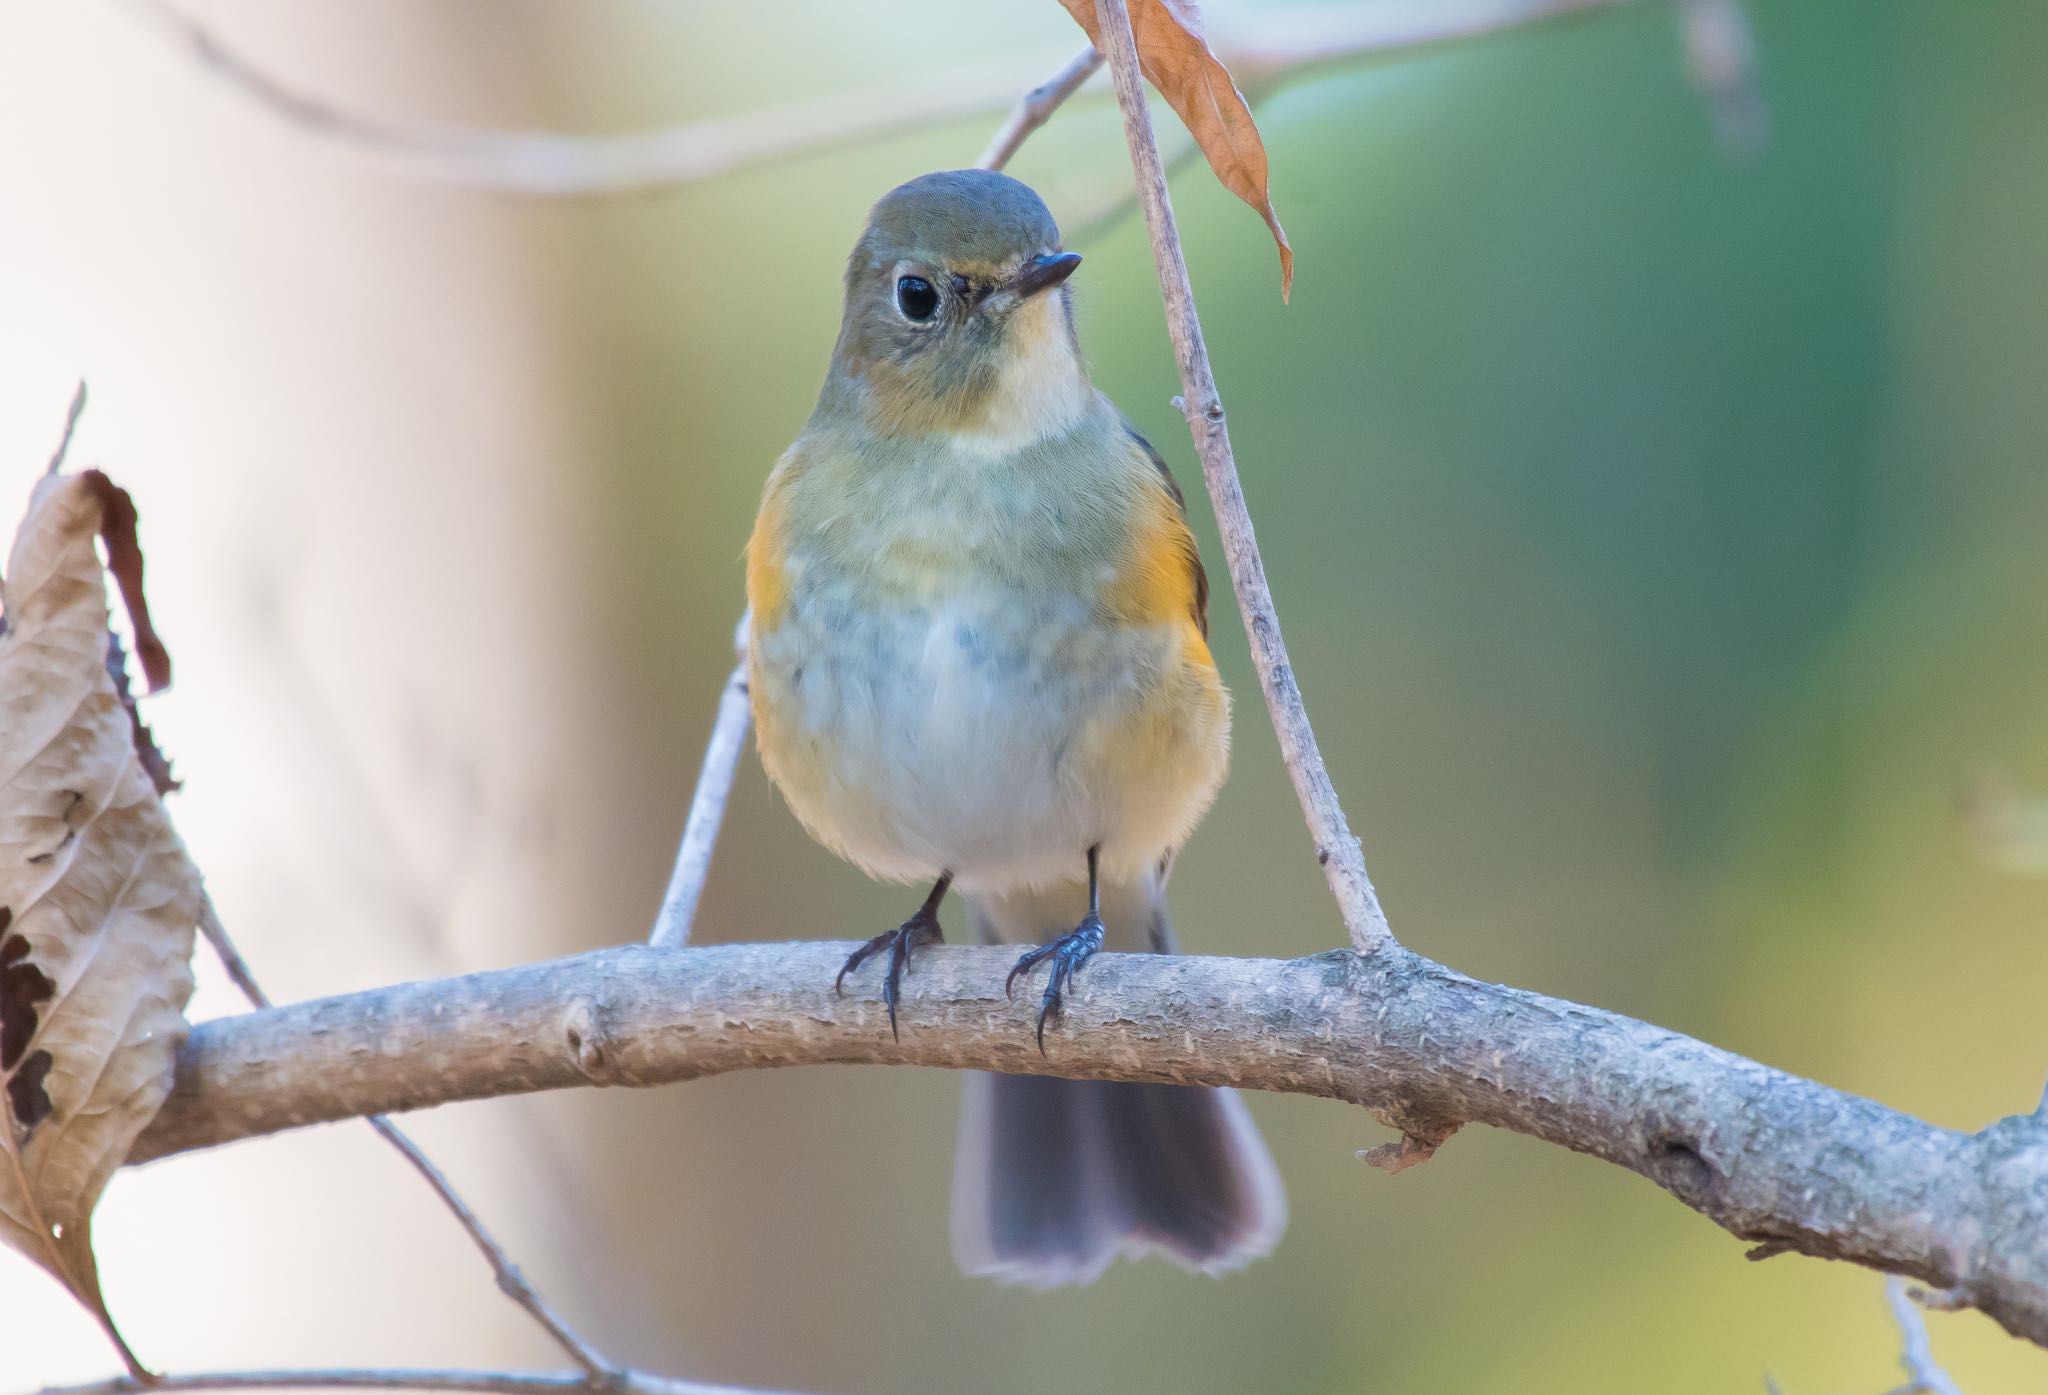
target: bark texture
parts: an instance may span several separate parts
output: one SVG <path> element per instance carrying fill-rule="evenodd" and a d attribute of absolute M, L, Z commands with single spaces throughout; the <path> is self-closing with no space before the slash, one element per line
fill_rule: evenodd
<path fill-rule="evenodd" d="M 1219 1084 L 1330 1097 L 1362 1105 L 1406 1136 L 1392 1163 L 1414 1160 L 1465 1123 L 1491 1124 L 1599 1157 L 1638 1173 L 1765 1253 L 1795 1251 L 1917 1278 L 1985 1311 L 2013 1333 L 2048 1347 L 2048 1114 L 2008 1117 L 1975 1134 L 1956 1133 L 1618 1014 L 1468 978 L 1398 946 L 1365 957 L 1346 949 L 1295 960 L 1102 954 L 1080 976 L 1041 1056 L 1031 1036 L 1035 1000 L 1005 1001 L 1000 988 L 1012 956 L 1000 948 L 936 947 L 921 953 L 905 986 L 899 1043 L 866 975 L 841 998 L 831 989 L 846 943 L 791 943 L 611 949 L 538 965 L 380 989 L 202 1023 L 184 1046 L 172 1097 L 130 1157 L 137 1162 L 309 1124 L 508 1094 L 587 1085 L 652 1085 L 743 1069 L 827 1063 L 903 1064 L 1112 1079 Z"/>

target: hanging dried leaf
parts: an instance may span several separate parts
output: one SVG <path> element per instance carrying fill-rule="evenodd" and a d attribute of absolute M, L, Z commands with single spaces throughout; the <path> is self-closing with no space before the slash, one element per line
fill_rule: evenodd
<path fill-rule="evenodd" d="M 1294 255 L 1271 201 L 1267 152 L 1247 104 L 1227 69 L 1207 45 L 1195 0 L 1127 0 L 1142 73 L 1182 119 L 1222 184 L 1262 215 L 1276 242 L 1283 275 L 1283 301 L 1291 292 Z M 1102 46 L 1095 0 L 1061 0 L 1099 50 Z"/>
<path fill-rule="evenodd" d="M 111 675 L 105 578 L 94 543 L 105 532 L 150 679 L 168 678 L 168 661 L 142 607 L 132 504 L 103 475 L 46 476 L 35 489 L 0 591 L 0 850 L 0 1235 L 51 1272 L 96 1316 L 135 1372 L 143 1372 L 106 1312 L 90 1242 L 91 1213 L 102 1189 L 168 1093 L 192 982 L 189 963 L 201 885 L 137 752 L 134 720 Z"/>

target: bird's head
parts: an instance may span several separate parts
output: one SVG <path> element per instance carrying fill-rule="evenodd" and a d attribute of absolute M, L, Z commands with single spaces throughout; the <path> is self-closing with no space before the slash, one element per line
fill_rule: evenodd
<path fill-rule="evenodd" d="M 1076 344 L 1066 282 L 1082 258 L 1061 249 L 1059 229 L 1039 195 L 1018 180 L 988 170 L 931 173 L 899 186 L 876 203 L 847 267 L 842 325 L 825 399 L 835 410 L 857 412 L 868 427 L 886 435 L 926 435 L 943 431 L 992 444 L 1037 439 L 1072 422 L 1093 395 Z"/>

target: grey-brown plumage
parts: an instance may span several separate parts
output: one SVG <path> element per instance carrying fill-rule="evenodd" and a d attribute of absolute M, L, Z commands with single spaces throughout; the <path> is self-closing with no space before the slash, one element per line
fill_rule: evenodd
<path fill-rule="evenodd" d="M 905 256 L 936 264 L 984 268 L 991 276 L 1007 272 L 1024 256 L 1060 250 L 1060 229 L 1042 200 L 1028 185 L 998 172 L 970 169 L 929 173 L 898 186 L 873 205 L 867 226 L 850 259 L 849 278 Z"/>

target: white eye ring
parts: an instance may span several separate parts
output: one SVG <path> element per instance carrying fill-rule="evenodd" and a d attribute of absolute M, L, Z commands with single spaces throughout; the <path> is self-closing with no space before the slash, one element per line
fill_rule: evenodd
<path fill-rule="evenodd" d="M 928 328 L 938 323 L 943 303 L 943 296 L 935 280 L 918 265 L 907 261 L 895 267 L 891 289 L 891 302 L 899 317 L 906 323 L 916 328 Z"/>

